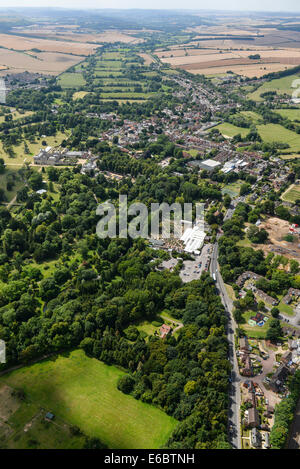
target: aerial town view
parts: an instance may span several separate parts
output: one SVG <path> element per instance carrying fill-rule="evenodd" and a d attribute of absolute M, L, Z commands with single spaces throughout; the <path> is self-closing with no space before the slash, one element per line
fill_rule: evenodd
<path fill-rule="evenodd" d="M 101 450 L 103 462 L 131 467 L 148 462 L 157 464 L 198 463 L 199 450 L 300 450 L 300 5 L 296 0 L 210 1 L 135 1 L 0 1 L 0 450 Z"/>

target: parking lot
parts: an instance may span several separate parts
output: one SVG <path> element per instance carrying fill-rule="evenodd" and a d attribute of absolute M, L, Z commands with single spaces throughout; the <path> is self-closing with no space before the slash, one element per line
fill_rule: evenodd
<path fill-rule="evenodd" d="M 183 267 L 180 273 L 181 280 L 185 283 L 190 282 L 190 281 L 199 279 L 203 271 L 209 271 L 209 267 L 210 259 L 212 251 L 212 244 L 207 244 L 203 246 L 201 254 L 197 256 L 195 256 L 195 260 L 191 261 L 183 261 Z"/>
<path fill-rule="evenodd" d="M 168 260 L 162 262 L 161 266 L 163 269 L 167 269 L 171 271 L 172 272 L 177 264 L 178 263 L 178 259 L 174 258 L 172 258 Z"/>

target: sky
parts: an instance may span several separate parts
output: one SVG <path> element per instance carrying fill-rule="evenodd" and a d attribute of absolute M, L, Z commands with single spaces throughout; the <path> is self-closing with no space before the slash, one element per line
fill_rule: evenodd
<path fill-rule="evenodd" d="M 81 0 L 0 0 L 0 7 L 50 7 L 77 8 L 81 9 L 92 8 L 118 8 L 165 9 L 208 9 L 259 11 L 300 11 L 300 7 L 299 0 L 208 0 L 141 0 L 84 0 L 84 2 Z"/>

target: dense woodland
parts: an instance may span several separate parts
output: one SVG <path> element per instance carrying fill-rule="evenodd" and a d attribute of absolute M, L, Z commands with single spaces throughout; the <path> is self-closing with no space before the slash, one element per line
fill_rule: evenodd
<path fill-rule="evenodd" d="M 168 444 L 171 448 L 214 447 L 227 445 L 226 438 L 229 363 L 227 359 L 226 318 L 211 278 L 207 276 L 188 285 L 183 285 L 177 273 L 157 272 L 155 266 L 165 254 L 150 250 L 144 240 L 101 240 L 94 234 L 97 221 L 95 195 L 100 199 L 117 197 L 116 183 L 108 181 L 101 175 L 95 179 L 79 174 L 77 169 L 48 169 L 48 177 L 60 186 L 59 200 L 54 202 L 50 193 L 40 196 L 34 191 L 42 185 L 43 174 L 25 167 L 23 175 L 29 185 L 18 194 L 23 204 L 12 213 L 1 206 L 0 305 L 0 336 L 7 344 L 8 366 L 29 362 L 44 355 L 80 346 L 89 354 L 107 363 L 113 363 L 130 371 L 124 392 L 130 392 L 137 398 L 160 407 L 181 422 Z M 148 341 L 135 327 L 142 320 L 153 320 L 163 311 L 182 320 L 185 326 L 180 332 L 178 338 L 171 337 L 164 341 L 153 337 Z M 132 192 L 132 197 L 160 199 L 159 186 L 172 197 L 185 183 L 175 179 L 158 181 L 147 186 L 143 178 L 132 190 L 143 189 L 145 194 Z"/>

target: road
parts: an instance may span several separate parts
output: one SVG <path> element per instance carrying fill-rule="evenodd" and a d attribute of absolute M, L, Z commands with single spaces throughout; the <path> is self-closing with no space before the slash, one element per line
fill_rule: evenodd
<path fill-rule="evenodd" d="M 210 270 L 211 275 L 215 274 L 215 283 L 221 297 L 222 302 L 226 311 L 228 320 L 227 325 L 227 337 L 229 344 L 229 357 L 232 367 L 230 388 L 229 427 L 233 430 L 229 433 L 230 443 L 234 449 L 241 449 L 240 415 L 240 402 L 241 404 L 240 387 L 241 382 L 235 347 L 235 332 L 237 325 L 233 317 L 233 302 L 228 294 L 222 277 L 220 271 L 218 263 L 218 241 L 214 245 L 211 259 Z M 224 221 L 231 219 L 238 203 L 244 201 L 244 197 L 239 197 L 231 203 L 224 218 Z"/>
<path fill-rule="evenodd" d="M 173 334 L 180 329 L 184 327 L 184 325 L 183 323 L 176 320 L 167 316 L 161 315 L 159 316 L 161 317 L 166 320 L 166 321 L 171 322 L 175 325 L 177 325 L 173 330 L 172 334 Z"/>
<path fill-rule="evenodd" d="M 216 277 L 216 286 L 219 292 L 223 304 L 227 313 L 228 318 L 227 327 L 227 336 L 229 344 L 229 358 L 232 365 L 230 391 L 229 400 L 230 398 L 229 417 L 229 426 L 233 429 L 229 433 L 230 443 L 234 449 L 241 449 L 240 416 L 240 380 L 239 369 L 235 351 L 235 342 L 234 340 L 235 330 L 237 326 L 232 316 L 233 306 L 233 302 L 229 297 L 219 269 L 218 260 L 218 244 L 215 242 L 213 249 L 210 268 L 211 275 L 214 273 Z"/>

